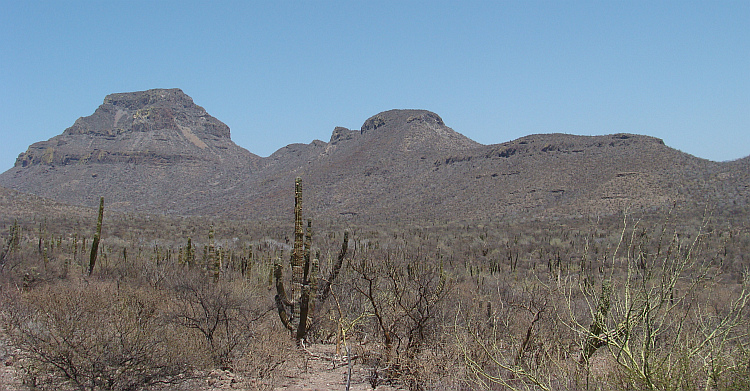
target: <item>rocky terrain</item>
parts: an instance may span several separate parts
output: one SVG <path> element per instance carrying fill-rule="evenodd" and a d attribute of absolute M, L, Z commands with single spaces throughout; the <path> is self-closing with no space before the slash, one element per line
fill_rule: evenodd
<path fill-rule="evenodd" d="M 32 145 L 18 157 L 15 167 L 0 175 L 0 186 L 74 205 L 95 206 L 100 195 L 105 197 L 109 209 L 162 214 L 226 216 L 236 218 L 277 218 L 288 214 L 292 203 L 287 195 L 296 176 L 304 177 L 308 209 L 314 216 L 333 219 L 460 220 L 509 216 L 540 217 L 608 214 L 626 209 L 646 209 L 676 202 L 706 203 L 722 209 L 746 206 L 750 193 L 749 158 L 723 163 L 707 161 L 672 149 L 656 138 L 631 134 L 576 136 L 560 134 L 532 135 L 500 144 L 482 145 L 449 128 L 437 114 L 423 110 L 390 110 L 371 117 L 357 130 L 335 127 L 330 140 L 288 145 L 264 159 L 232 143 L 228 126 L 211 116 L 178 88 L 108 95 L 92 116 L 80 118 L 60 135 Z"/>

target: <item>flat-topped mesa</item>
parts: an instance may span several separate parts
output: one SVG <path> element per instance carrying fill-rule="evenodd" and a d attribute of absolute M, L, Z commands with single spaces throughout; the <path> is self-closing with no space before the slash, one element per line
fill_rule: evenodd
<path fill-rule="evenodd" d="M 167 163 L 189 160 L 222 160 L 255 156 L 236 146 L 231 140 L 229 127 L 206 112 L 204 108 L 195 104 L 191 98 L 179 89 L 153 89 L 145 91 L 109 94 L 92 115 L 78 118 L 75 123 L 61 134 L 49 140 L 32 144 L 26 152 L 20 154 L 14 166 L 21 167 L 36 165 L 59 165 L 101 163 Z"/>
<path fill-rule="evenodd" d="M 620 133 L 604 135 L 577 135 L 558 133 L 550 133 L 546 134 L 534 134 L 522 137 L 515 140 L 500 144 L 505 146 L 513 144 L 518 145 L 526 145 L 528 150 L 541 149 L 546 152 L 551 150 L 566 149 L 627 146 L 634 145 L 645 145 L 664 146 L 663 140 L 655 137 L 643 135 L 626 133 Z"/>
<path fill-rule="evenodd" d="M 635 134 L 621 133 L 606 135 L 587 136 L 556 133 L 536 134 L 526 136 L 504 143 L 488 145 L 476 150 L 462 152 L 448 156 L 443 160 L 435 162 L 436 166 L 466 161 L 475 158 L 519 158 L 544 155 L 575 154 L 587 155 L 607 153 L 612 153 L 614 149 L 622 150 L 629 148 L 635 148 L 641 151 L 648 151 L 668 149 L 661 139 L 649 136 Z"/>
<path fill-rule="evenodd" d="M 67 135 L 84 134 L 112 136 L 128 132 L 145 132 L 163 129 L 180 129 L 184 127 L 190 128 L 193 133 L 202 133 L 222 138 L 230 138 L 230 130 L 228 126 L 207 113 L 204 108 L 195 104 L 192 99 L 181 90 L 176 89 L 155 89 L 144 91 L 111 94 L 105 97 L 104 101 L 91 116 L 79 118 L 72 126 L 63 132 Z"/>
<path fill-rule="evenodd" d="M 20 154 L 14 167 L 0 175 L 0 185 L 21 191 L 77 205 L 96 206 L 103 195 L 112 209 L 166 213 L 187 213 L 202 208 L 232 194 L 232 190 L 242 186 L 246 180 L 243 176 L 252 172 L 260 158 L 231 142 L 229 127 L 210 115 L 179 89 L 153 89 L 153 90 L 107 95 L 103 102 L 91 115 L 79 118 L 71 127 L 48 140 L 34 143 L 25 152 Z"/>

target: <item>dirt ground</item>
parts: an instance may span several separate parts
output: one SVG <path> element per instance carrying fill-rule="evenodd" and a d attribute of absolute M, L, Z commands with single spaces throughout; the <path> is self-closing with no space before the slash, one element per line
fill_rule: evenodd
<path fill-rule="evenodd" d="M 349 367 L 346 357 L 336 356 L 334 345 L 312 345 L 300 352 L 302 358 L 293 370 L 286 369 L 285 374 L 270 380 L 249 379 L 230 371 L 214 370 L 197 379 L 184 382 L 177 385 L 164 387 L 159 389 L 181 391 L 185 390 L 208 391 L 236 390 L 291 391 L 307 391 L 346 390 Z M 17 351 L 7 346 L 4 341 L 0 341 L 0 391 L 29 391 L 33 388 L 23 384 L 22 364 Z M 380 391 L 395 391 L 403 389 L 390 385 L 376 384 L 374 389 L 371 370 L 365 366 L 355 357 L 351 367 L 350 390 L 357 391 L 373 390 Z"/>
<path fill-rule="evenodd" d="M 6 341 L 0 335 L 0 391 L 25 391 L 29 389 L 28 387 L 24 387 L 16 367 L 17 362 L 16 357 L 18 352 L 7 345 Z"/>

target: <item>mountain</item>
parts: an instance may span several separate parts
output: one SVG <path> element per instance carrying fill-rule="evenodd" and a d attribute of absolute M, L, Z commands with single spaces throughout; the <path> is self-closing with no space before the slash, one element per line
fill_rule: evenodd
<path fill-rule="evenodd" d="M 111 208 L 144 212 L 187 213 L 199 208 L 206 200 L 222 196 L 253 168 L 260 158 L 231 142 L 229 127 L 210 115 L 179 89 L 159 89 L 132 93 L 110 94 L 91 116 L 80 118 L 60 135 L 31 145 L 26 152 L 20 154 L 14 167 L 1 175 L 0 182 L 3 186 L 68 203 L 92 206 L 101 194 L 106 197 Z"/>
<path fill-rule="evenodd" d="M 630 134 L 579 136 L 560 134 L 532 135 L 500 144 L 482 145 L 447 127 L 440 115 L 424 110 L 390 110 L 368 118 L 358 131 L 336 126 L 328 142 L 316 140 L 309 144 L 291 144 L 262 159 L 231 142 L 229 128 L 206 112 L 179 89 L 157 90 L 109 95 L 91 116 L 79 119 L 59 136 L 34 144 L 18 157 L 15 167 L 0 175 L 1 186 L 72 204 L 95 206 L 101 194 L 107 199 L 107 207 L 124 211 L 262 219 L 287 216 L 292 210 L 294 177 L 303 176 L 305 209 L 316 218 L 355 218 L 371 220 L 466 220 L 512 216 L 535 218 L 570 215 L 597 215 L 652 208 L 682 202 L 713 205 L 719 208 L 744 208 L 750 198 L 750 157 L 727 163 L 706 161 L 673 149 L 654 137 Z"/>

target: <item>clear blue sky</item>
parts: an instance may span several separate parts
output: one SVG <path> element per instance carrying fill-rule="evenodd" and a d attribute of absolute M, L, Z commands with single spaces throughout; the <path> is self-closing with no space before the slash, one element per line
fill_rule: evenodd
<path fill-rule="evenodd" d="M 424 2 L 398 1 L 91 1 L 0 1 L 0 171 L 11 167 L 17 155 L 33 142 L 49 139 L 73 124 L 77 117 L 90 115 L 109 93 L 179 87 L 210 113 L 230 126 L 235 143 L 263 157 L 292 142 L 327 141 L 335 125 L 358 129 L 368 117 L 391 108 L 420 108 L 435 111 L 454 129 L 483 144 L 508 141 L 528 134 L 558 132 L 589 135 L 631 132 L 663 138 L 667 145 L 703 158 L 721 161 L 750 156 L 750 1 L 481 1 Z"/>

